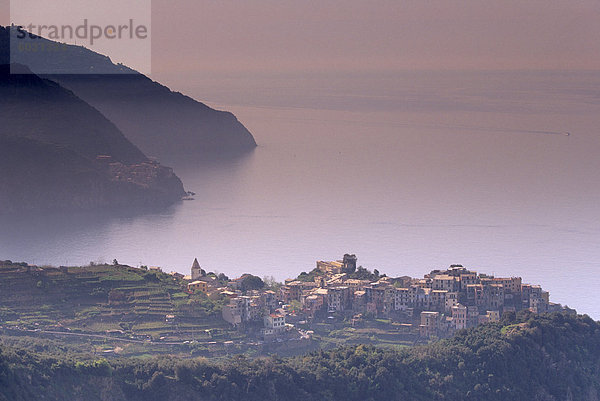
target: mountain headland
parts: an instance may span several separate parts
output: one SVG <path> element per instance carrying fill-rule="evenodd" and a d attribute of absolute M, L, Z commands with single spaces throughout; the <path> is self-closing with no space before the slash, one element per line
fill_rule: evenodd
<path fill-rule="evenodd" d="M 98 110 L 116 125 L 128 139 L 134 143 L 146 154 L 170 165 L 191 163 L 207 159 L 244 153 L 256 148 L 256 143 L 251 133 L 229 112 L 219 111 L 180 93 L 176 92 L 121 64 L 115 64 L 107 57 L 80 46 L 60 44 L 34 35 L 19 39 L 20 44 L 35 46 L 38 51 L 11 49 L 11 62 L 25 65 L 35 73 L 59 83 Z M 5 37 L 18 35 L 16 28 L 3 28 Z M 60 45 L 60 51 L 53 50 Z"/>
<path fill-rule="evenodd" d="M 95 109 L 72 93 L 55 82 L 38 77 L 25 66 L 4 64 L 0 66 L 0 120 L 2 124 L 0 135 L 0 212 L 5 213 L 45 210 L 83 210 L 119 207 L 143 207 L 164 206 L 179 201 L 185 194 L 182 183 L 171 169 L 149 159 L 119 131 L 116 126 Z"/>

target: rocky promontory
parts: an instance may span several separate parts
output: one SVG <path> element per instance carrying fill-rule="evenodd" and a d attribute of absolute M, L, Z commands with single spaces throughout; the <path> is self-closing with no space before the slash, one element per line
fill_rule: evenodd
<path fill-rule="evenodd" d="M 171 164 L 190 164 L 200 160 L 236 156 L 253 150 L 257 145 L 251 133 L 232 113 L 214 109 L 181 93 L 174 91 L 142 74 L 121 64 L 114 64 L 110 58 L 81 46 L 62 44 L 34 35 L 19 39 L 20 46 L 14 46 L 10 53 L 12 62 L 24 65 L 40 76 L 58 83 L 99 111 L 117 126 L 121 132 L 148 156 L 157 157 L 162 161 Z M 10 37 L 14 43 L 17 32 L 16 27 L 0 27 L 0 50 L 4 47 L 7 53 Z M 20 51 L 21 47 L 33 47 L 38 51 Z M 50 50 L 59 46 L 61 51 Z"/>
<path fill-rule="evenodd" d="M 10 74 L 11 65 L 5 64 L 0 66 L 0 200 L 0 213 L 42 210 L 88 210 L 102 208 L 126 207 L 131 208 L 165 206 L 180 200 L 185 193 L 182 183 L 172 170 L 147 157 L 121 133 L 115 125 L 94 108 L 60 85 L 32 74 L 25 66 L 13 65 L 13 72 L 21 70 L 22 74 Z"/>

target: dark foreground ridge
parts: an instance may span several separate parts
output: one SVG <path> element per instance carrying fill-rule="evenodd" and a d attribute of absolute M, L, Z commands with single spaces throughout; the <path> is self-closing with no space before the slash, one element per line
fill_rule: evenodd
<path fill-rule="evenodd" d="M 39 37 L 27 38 L 17 40 L 25 46 L 12 47 L 11 62 L 26 65 L 35 73 L 59 83 L 98 110 L 110 120 L 134 143 L 148 156 L 155 157 L 170 165 L 197 161 L 205 158 L 239 154 L 252 150 L 257 146 L 252 134 L 231 113 L 215 110 L 183 94 L 176 92 L 121 64 L 115 64 L 107 57 L 80 46 L 64 45 Z M 5 40 L 4 48 L 8 49 L 9 32 L 13 39 L 17 36 L 16 28 L 0 28 L 0 41 Z M 32 51 L 22 49 L 38 49 Z"/>
<path fill-rule="evenodd" d="M 428 345 L 395 350 L 360 345 L 315 352 L 302 357 L 282 359 L 275 356 L 257 359 L 238 357 L 222 362 L 210 362 L 205 359 L 182 360 L 173 358 L 104 360 L 96 357 L 70 354 L 37 346 L 27 350 L 3 346 L 0 355 L 0 400 L 100 400 L 104 401 L 191 400 L 405 400 L 597 400 L 600 389 L 600 325 L 587 316 L 576 316 L 559 313 L 539 315 L 522 312 L 518 316 L 507 314 L 501 321 L 462 331 L 452 338 Z"/>
<path fill-rule="evenodd" d="M 130 207 L 134 208 L 164 206 L 179 201 L 185 193 L 181 182 L 171 169 L 149 159 L 119 131 L 117 127 L 96 110 L 68 90 L 56 83 L 36 76 L 24 66 L 3 64 L 0 68 L 0 121 L 2 125 L 0 136 L 0 213 L 7 213 L 44 210 L 82 210 L 103 208 Z M 11 74 L 11 67 L 13 72 L 19 71 L 23 74 Z"/>

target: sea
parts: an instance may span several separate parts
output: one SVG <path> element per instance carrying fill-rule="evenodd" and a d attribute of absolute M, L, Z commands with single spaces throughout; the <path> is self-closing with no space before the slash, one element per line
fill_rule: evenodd
<path fill-rule="evenodd" d="M 377 71 L 340 73 L 322 72 L 248 73 L 160 76 L 166 84 L 214 107 L 234 112 L 253 134 L 259 146 L 245 156 L 173 165 L 188 191 L 195 191 L 195 197 L 164 210 L 141 213 L 98 213 L 50 214 L 0 218 L 0 258 L 42 265 L 75 265 L 117 261 L 134 266 L 160 266 L 165 271 L 188 272 L 195 257 L 206 271 L 222 272 L 232 278 L 247 273 L 283 280 L 315 268 L 317 260 L 337 260 L 345 253 L 357 254 L 358 264 L 390 276 L 419 276 L 458 263 L 478 272 L 502 276 L 521 276 L 526 283 L 539 284 L 550 293 L 550 299 L 600 320 L 600 72 L 590 71 Z"/>

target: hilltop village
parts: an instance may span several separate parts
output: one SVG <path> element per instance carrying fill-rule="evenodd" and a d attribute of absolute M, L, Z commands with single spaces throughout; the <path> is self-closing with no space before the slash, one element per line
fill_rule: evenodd
<path fill-rule="evenodd" d="M 348 344 L 366 344 L 396 347 L 408 346 L 450 336 L 458 330 L 500 320 L 517 312 L 540 313 L 561 310 L 562 306 L 550 302 L 548 293 L 538 285 L 524 284 L 520 277 L 492 277 L 455 264 L 446 269 L 431 271 L 422 278 L 394 277 L 358 265 L 356 256 L 347 254 L 340 261 L 318 261 L 313 269 L 281 283 L 271 278 L 261 278 L 249 273 L 231 280 L 224 273 L 206 272 L 195 259 L 188 276 L 177 272 L 166 273 L 159 267 L 121 265 L 115 259 L 112 264 L 91 263 L 86 266 L 35 266 L 24 262 L 0 261 L 0 336 L 11 341 L 50 340 L 65 343 L 82 351 L 112 355 L 142 356 L 148 354 L 218 357 L 231 354 L 262 355 L 298 355 L 308 350 L 329 349 Z"/>
<path fill-rule="evenodd" d="M 303 272 L 295 279 L 287 279 L 284 283 L 267 285 L 258 277 L 249 274 L 230 280 L 223 275 L 207 274 L 195 259 L 189 276 L 180 277 L 188 281 L 187 287 L 189 292 L 202 292 L 210 298 L 227 297 L 229 301 L 222 307 L 222 318 L 232 326 L 267 341 L 284 339 L 290 336 L 311 336 L 311 323 L 323 323 L 348 322 L 353 327 L 360 327 L 370 321 L 387 322 L 401 328 L 404 332 L 426 338 L 451 336 L 457 330 L 473 327 L 483 323 L 499 321 L 503 314 L 527 309 L 536 314 L 561 309 L 560 305 L 551 303 L 547 292 L 538 285 L 524 284 L 520 277 L 495 277 L 469 270 L 461 265 L 453 265 L 445 270 L 435 270 L 421 278 L 413 278 L 406 276 L 393 278 L 358 266 L 356 255 L 345 254 L 340 261 L 317 261 L 315 269 L 308 273 Z"/>

